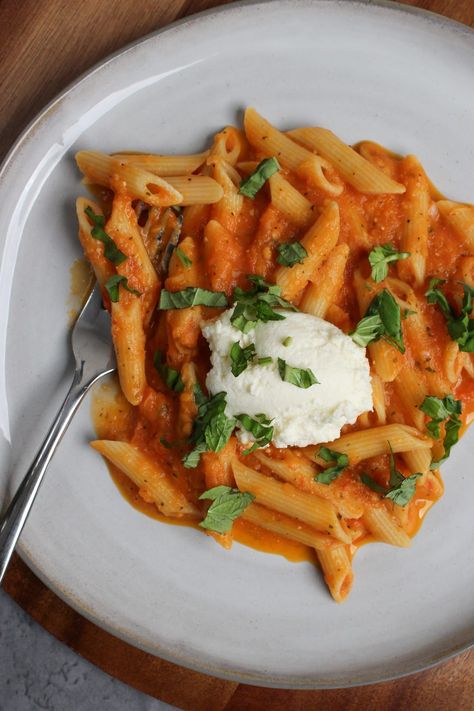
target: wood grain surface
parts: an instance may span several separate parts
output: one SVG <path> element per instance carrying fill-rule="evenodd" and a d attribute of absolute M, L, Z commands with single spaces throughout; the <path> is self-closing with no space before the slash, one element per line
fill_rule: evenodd
<path fill-rule="evenodd" d="M 59 639 L 106 672 L 150 695 L 189 711 L 255 711 L 265 709 L 276 711 L 340 711 L 414 711 L 474 711 L 474 651 L 466 653 L 436 668 L 392 682 L 355 688 L 324 691 L 299 691 L 267 689 L 229 682 L 187 670 L 136 649 L 112 636 L 77 614 L 40 582 L 19 558 L 15 556 L 4 583 L 5 590 L 37 621 Z M 0 158 L 39 110 L 70 82 L 104 57 L 130 42 L 181 17 L 226 3 L 221 0 L 54 0 L 0 0 Z M 404 0 L 406 4 L 437 12 L 474 27 L 474 0 Z"/>

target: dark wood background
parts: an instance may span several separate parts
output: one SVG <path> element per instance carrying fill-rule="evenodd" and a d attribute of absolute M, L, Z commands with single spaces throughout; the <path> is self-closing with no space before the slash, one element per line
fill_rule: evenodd
<path fill-rule="evenodd" d="M 142 652 L 115 638 L 84 619 L 60 600 L 38 580 L 17 556 L 13 561 L 4 584 L 5 590 L 36 620 L 60 640 L 111 675 L 155 697 L 189 711 L 316 711 L 320 709 L 333 711 L 425 711 L 474 711 L 474 650 L 431 670 L 396 681 L 351 689 L 320 691 L 298 691 L 265 689 L 225 681 L 187 670 Z M 71 81 L 104 57 L 130 42 L 181 17 L 226 3 L 218 0 L 0 0 L 0 158 L 39 110 Z M 434 11 L 474 27 L 474 0 L 403 0 L 407 4 Z"/>

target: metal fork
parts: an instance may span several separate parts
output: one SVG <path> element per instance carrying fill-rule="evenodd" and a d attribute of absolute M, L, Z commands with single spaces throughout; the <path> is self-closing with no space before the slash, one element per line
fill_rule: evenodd
<path fill-rule="evenodd" d="M 72 384 L 60 409 L 35 458 L 19 487 L 0 523 L 0 584 L 2 580 L 17 542 L 28 516 L 50 461 L 73 416 L 88 390 L 98 379 L 114 371 L 116 367 L 110 335 L 110 317 L 102 307 L 99 287 L 96 285 L 79 315 L 72 331 L 72 348 L 75 359 L 75 370 Z"/>

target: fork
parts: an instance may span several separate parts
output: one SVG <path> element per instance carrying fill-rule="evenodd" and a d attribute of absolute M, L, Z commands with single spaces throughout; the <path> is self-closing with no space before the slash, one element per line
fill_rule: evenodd
<path fill-rule="evenodd" d="M 3 578 L 19 537 L 24 526 L 48 466 L 55 451 L 86 393 L 94 383 L 102 377 L 113 372 L 116 368 L 110 333 L 110 317 L 102 306 L 100 291 L 96 284 L 79 315 L 73 328 L 71 337 L 72 349 L 75 359 L 75 370 L 72 384 L 60 409 L 36 456 L 0 522 L 0 584 Z"/>

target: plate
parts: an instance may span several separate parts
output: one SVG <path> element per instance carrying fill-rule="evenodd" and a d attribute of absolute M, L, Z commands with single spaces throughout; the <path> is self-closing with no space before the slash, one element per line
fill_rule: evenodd
<path fill-rule="evenodd" d="M 1 471 L 11 470 L 10 488 L 17 485 L 65 392 L 71 373 L 68 339 L 69 267 L 81 255 L 76 236 L 74 201 L 81 188 L 72 157 L 78 149 L 182 152 L 199 150 L 211 134 L 229 122 L 240 121 L 243 107 L 251 104 L 281 128 L 312 124 L 330 127 L 348 142 L 371 138 L 401 153 L 416 152 L 437 186 L 450 197 L 472 201 L 474 98 L 474 47 L 472 30 L 439 17 L 390 3 L 275 0 L 270 3 L 238 4 L 182 21 L 123 50 L 80 79 L 42 112 L 18 142 L 4 165 L 0 178 L 2 252 L 0 278 L 0 423 L 3 434 Z M 333 603 L 314 568 L 236 545 L 229 553 L 193 529 L 160 524 L 137 513 L 119 494 L 100 459 L 86 445 L 93 435 L 89 400 L 81 408 L 52 463 L 21 540 L 21 555 L 49 586 L 77 610 L 116 635 L 156 655 L 205 672 L 250 683 L 290 687 L 331 687 L 378 681 L 421 669 L 468 647 L 474 640 L 474 546 L 474 480 L 470 469 L 474 432 L 456 447 L 443 473 L 448 489 L 408 551 L 377 544 L 361 550 L 355 561 L 356 582 L 350 597 L 342 606 Z"/>

